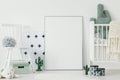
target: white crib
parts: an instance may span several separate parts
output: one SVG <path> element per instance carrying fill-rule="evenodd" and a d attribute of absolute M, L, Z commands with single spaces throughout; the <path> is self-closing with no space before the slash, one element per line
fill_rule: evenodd
<path fill-rule="evenodd" d="M 99 65 L 101 67 L 105 67 L 107 69 L 120 69 L 120 62 L 113 59 L 108 52 L 108 47 L 107 49 L 108 45 L 108 41 L 109 27 L 110 27 L 109 24 L 94 24 L 94 22 L 92 21 L 90 21 L 90 64 Z"/>

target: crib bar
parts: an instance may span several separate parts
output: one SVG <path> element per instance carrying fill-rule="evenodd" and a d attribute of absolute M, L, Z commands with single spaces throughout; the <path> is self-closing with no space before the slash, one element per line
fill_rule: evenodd
<path fill-rule="evenodd" d="M 97 32 L 96 29 L 97 31 L 97 26 L 95 26 L 94 29 L 94 34 L 98 33 Z M 97 49 L 95 45 L 94 47 L 94 52 L 96 53 L 97 51 Z M 97 54 L 95 54 L 94 55 L 95 62 L 97 59 Z M 97 37 L 97 35 L 94 35 L 94 37 Z"/>
<path fill-rule="evenodd" d="M 95 28 L 94 30 L 95 26 L 94 28 L 94 22 L 92 20 L 90 23 L 90 28 L 89 26 L 90 30 L 90 46 L 89 44 L 90 50 L 90 62 L 94 61 L 95 59 L 94 60 L 95 56 L 94 58 L 95 48 L 94 39 L 95 35 L 94 37 L 95 33 L 94 34 Z"/>
<path fill-rule="evenodd" d="M 97 27 L 97 54 L 98 52 L 97 56 L 97 60 L 100 60 L 100 54 L 99 41 L 99 36 L 100 38 L 99 34 L 100 35 L 99 31 L 99 27 Z M 96 53 L 95 52 L 95 54 L 96 54 Z"/>
<path fill-rule="evenodd" d="M 110 26 L 106 26 L 106 46 L 108 46 L 108 27 Z M 105 61 L 109 60 L 108 59 L 107 52 L 107 47 L 105 47 Z"/>
<path fill-rule="evenodd" d="M 103 39 L 102 44 L 104 45 L 103 48 L 103 60 L 105 60 L 105 45 L 106 33 L 106 26 L 103 26 Z"/>
<path fill-rule="evenodd" d="M 102 43 L 101 41 L 102 46 L 102 50 L 101 53 L 102 51 L 101 56 L 101 61 L 105 60 L 104 59 L 104 41 L 103 43 L 104 39 L 104 33 L 103 29 L 104 31 L 104 26 L 100 26 L 102 27 L 101 35 L 102 33 Z"/>

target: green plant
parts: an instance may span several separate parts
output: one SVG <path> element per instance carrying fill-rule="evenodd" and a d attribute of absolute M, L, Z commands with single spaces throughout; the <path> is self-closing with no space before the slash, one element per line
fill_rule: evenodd
<path fill-rule="evenodd" d="M 36 63 L 38 67 L 37 71 L 42 71 L 41 67 L 43 66 L 43 61 L 39 56 L 38 59 L 35 59 L 35 63 Z"/>
<path fill-rule="evenodd" d="M 87 65 L 83 67 L 85 71 L 85 75 L 88 75 L 88 71 L 89 71 L 88 65 Z"/>

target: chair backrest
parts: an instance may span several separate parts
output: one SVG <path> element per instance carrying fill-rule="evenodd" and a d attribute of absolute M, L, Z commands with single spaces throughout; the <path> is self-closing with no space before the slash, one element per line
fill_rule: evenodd
<path fill-rule="evenodd" d="M 7 60 L 8 52 L 7 48 L 4 47 L 2 41 L 3 43 L 3 39 L 6 37 L 13 37 L 11 38 L 15 39 L 16 43 L 16 46 L 12 49 L 9 51 L 12 53 L 11 56 L 11 60 L 17 60 L 21 59 L 21 57 L 20 48 L 21 48 L 23 43 L 22 42 L 23 28 L 24 27 L 26 27 L 20 24 L 0 24 L 0 56 L 3 56 L 1 57 L 3 58 L 0 57 L 0 68 L 4 66 L 2 65 L 5 65 L 5 61 Z"/>

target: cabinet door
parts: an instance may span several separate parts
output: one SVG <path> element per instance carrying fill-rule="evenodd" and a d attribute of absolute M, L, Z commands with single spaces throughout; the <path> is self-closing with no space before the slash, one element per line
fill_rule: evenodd
<path fill-rule="evenodd" d="M 71 16 L 67 17 L 69 16 L 52 17 L 48 16 L 50 17 L 45 17 L 45 53 L 46 51 L 45 60 L 45 69 L 48 70 L 72 70 L 76 69 L 78 70 L 82 69 L 82 17 L 78 16 L 74 16 L 70 17 Z"/>

